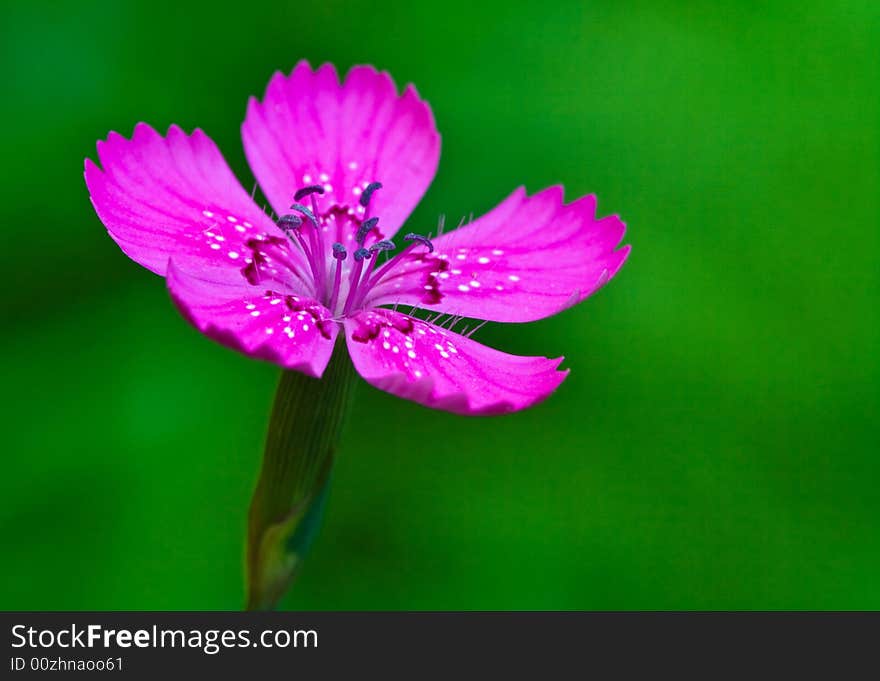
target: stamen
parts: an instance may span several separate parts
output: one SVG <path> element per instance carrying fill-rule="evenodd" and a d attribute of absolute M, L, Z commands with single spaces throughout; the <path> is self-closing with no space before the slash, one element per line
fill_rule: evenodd
<path fill-rule="evenodd" d="M 297 202 L 301 201 L 301 199 L 313 193 L 324 194 L 325 190 L 323 186 L 319 185 L 312 185 L 301 188 L 297 191 L 294 196 L 294 200 Z"/>
<path fill-rule="evenodd" d="M 297 244 L 302 252 L 307 262 L 316 286 L 319 281 L 319 274 L 320 270 L 314 252 L 314 239 L 310 239 L 312 246 L 308 245 L 298 225 L 296 228 L 289 228 L 284 230 L 286 235 L 291 242 Z"/>
<path fill-rule="evenodd" d="M 314 211 L 299 203 L 293 203 L 290 208 L 301 213 L 311 222 L 314 227 L 314 231 L 309 230 L 309 239 L 311 247 L 311 251 L 314 257 L 317 282 L 318 284 L 319 296 L 323 296 L 325 292 L 326 282 L 326 265 L 324 251 L 324 245 L 319 222 L 316 216 L 317 209 L 314 200 L 314 196 L 312 196 L 315 211 Z"/>
<path fill-rule="evenodd" d="M 299 212 L 306 216 L 312 223 L 317 230 L 319 225 L 316 217 L 312 210 L 301 204 L 297 203 L 293 203 L 290 208 Z"/>
<path fill-rule="evenodd" d="M 370 251 L 362 247 L 355 251 L 354 256 L 355 264 L 351 269 L 349 275 L 349 289 L 342 315 L 344 316 L 348 314 L 358 297 L 359 291 L 359 285 L 361 281 L 361 273 L 363 269 L 365 259 L 370 256 Z"/>
<path fill-rule="evenodd" d="M 333 287 L 327 308 L 332 312 L 335 310 L 341 282 L 342 266 L 342 261 L 346 259 L 347 255 L 347 251 L 342 244 L 337 242 L 332 245 L 332 256 L 336 261 L 335 266 Z"/>
<path fill-rule="evenodd" d="M 390 259 L 379 268 L 373 272 L 371 277 L 365 288 L 371 289 L 390 271 L 394 269 L 403 262 L 405 257 L 410 251 L 416 247 L 416 244 L 412 243 L 404 248 L 401 252 L 397 254 L 394 258 Z"/>
<path fill-rule="evenodd" d="M 393 241 L 387 240 L 383 240 L 376 243 L 369 248 L 369 253 L 375 253 L 379 251 L 383 251 L 394 250 L 396 247 Z"/>
<path fill-rule="evenodd" d="M 374 271 L 378 258 L 378 253 L 382 251 L 387 251 L 394 250 L 396 247 L 393 241 L 389 240 L 381 240 L 372 245 L 367 251 L 368 255 L 367 257 L 372 256 L 370 263 L 365 267 L 358 286 L 357 290 L 351 292 L 355 295 L 354 300 L 355 307 L 361 305 L 365 296 L 366 296 L 372 286 L 373 281 L 371 275 Z M 358 252 L 364 251 L 362 247 Z"/>
<path fill-rule="evenodd" d="M 425 236 L 413 233 L 409 233 L 404 236 L 404 240 L 409 241 L 416 241 L 424 245 L 428 248 L 428 252 L 432 253 L 434 250 L 433 244 L 429 238 Z"/>
<path fill-rule="evenodd" d="M 356 238 L 357 243 L 362 246 L 368 233 L 375 227 L 379 220 L 376 216 L 368 219 L 363 222 L 357 231 Z"/>
<path fill-rule="evenodd" d="M 288 214 L 280 217 L 277 223 L 279 227 L 285 234 L 292 243 L 296 244 L 300 247 L 310 264 L 312 259 L 311 254 L 299 230 L 302 224 L 302 219 L 296 215 Z"/>
<path fill-rule="evenodd" d="M 287 214 L 280 217 L 277 223 L 282 230 L 286 232 L 297 229 L 301 226 L 302 220 L 298 215 Z"/>
<path fill-rule="evenodd" d="M 434 253 L 434 245 L 428 237 L 410 232 L 403 238 L 407 241 L 411 242 L 399 253 L 372 273 L 363 289 L 365 289 L 361 299 L 366 299 L 367 292 L 379 283 L 383 277 L 394 269 L 403 262 L 410 251 L 420 244 L 428 248 L 428 253 Z M 373 248 L 379 245 L 375 244 Z"/>
<path fill-rule="evenodd" d="M 367 207 L 371 199 L 373 193 L 384 186 L 379 182 L 372 182 L 364 189 L 360 197 L 359 202 L 362 207 Z"/>
<path fill-rule="evenodd" d="M 369 215 L 373 194 L 384 186 L 379 182 L 371 182 L 365 186 L 358 199 L 360 207 L 356 212 L 348 208 L 334 203 L 326 210 L 319 208 L 318 201 L 329 189 L 329 185 L 315 184 L 301 187 L 295 191 L 294 202 L 289 206 L 293 213 L 283 215 L 277 219 L 277 226 L 287 237 L 291 245 L 296 245 L 304 257 L 304 262 L 273 254 L 282 266 L 314 288 L 314 298 L 324 303 L 335 315 L 344 317 L 361 306 L 371 290 L 396 268 L 414 259 L 427 264 L 431 259 L 427 255 L 436 251 L 429 235 L 409 233 L 403 238 L 408 242 L 399 254 L 380 264 L 378 256 L 380 252 L 396 251 L 395 241 L 383 238 L 377 227 L 380 218 Z M 337 239 L 355 225 L 356 248 L 347 248 L 341 242 L 331 243 L 328 237 L 333 233 Z M 266 275 L 266 268 L 255 251 L 252 278 L 257 280 Z M 349 277 L 344 305 L 340 299 L 342 275 Z M 419 246 L 424 246 L 427 252 L 420 255 L 410 255 L 411 251 Z M 366 245 L 367 238 L 373 230 L 377 230 L 370 246 Z M 305 229 L 309 222 L 314 229 Z M 346 262 L 351 254 L 354 259 Z M 275 236 L 279 244 L 284 242 Z M 290 244 L 281 247 L 290 249 Z M 336 220 L 334 228 L 331 218 Z"/>

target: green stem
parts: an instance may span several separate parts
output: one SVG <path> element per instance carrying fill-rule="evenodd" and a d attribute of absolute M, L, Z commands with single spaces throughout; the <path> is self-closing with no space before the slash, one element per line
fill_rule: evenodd
<path fill-rule="evenodd" d="M 355 373 L 345 348 L 340 346 L 334 352 L 322 378 L 315 379 L 294 371 L 283 371 L 278 385 L 271 415 L 261 471 L 249 512 L 246 565 L 247 575 L 247 610 L 273 609 L 290 585 L 317 530 L 327 494 L 330 473 L 343 426 Z"/>

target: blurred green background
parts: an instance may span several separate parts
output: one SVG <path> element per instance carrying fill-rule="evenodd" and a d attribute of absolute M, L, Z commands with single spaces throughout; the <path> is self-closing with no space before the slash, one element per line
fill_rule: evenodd
<path fill-rule="evenodd" d="M 110 129 L 129 134 L 137 121 L 205 128 L 248 188 L 252 182 L 238 136 L 247 96 L 261 93 L 271 73 L 303 58 L 347 68 L 364 61 L 390 71 L 400 86 L 413 81 L 433 106 L 445 144 L 438 176 L 409 224 L 429 230 L 438 218 L 485 212 L 520 183 L 533 190 L 562 181 L 570 198 L 595 191 L 603 214 L 620 213 L 634 253 L 616 280 L 592 300 L 551 319 L 525 326 L 487 325 L 478 338 L 510 352 L 566 356 L 572 375 L 549 401 L 526 413 L 496 419 L 464 419 L 424 409 L 360 385 L 337 467 L 324 529 L 286 606 L 311 609 L 880 608 L 880 479 L 878 411 L 878 191 L 880 187 L 880 6 L 875 2 L 560 1 L 551 3 L 467 2 L 152 2 L 3 3 L 0 18 L 3 87 L 2 248 L 3 473 L 0 477 L 0 609 L 234 609 L 242 606 L 242 532 L 278 371 L 221 348 L 191 330 L 170 304 L 162 281 L 123 257 L 88 204 L 82 161 Z"/>

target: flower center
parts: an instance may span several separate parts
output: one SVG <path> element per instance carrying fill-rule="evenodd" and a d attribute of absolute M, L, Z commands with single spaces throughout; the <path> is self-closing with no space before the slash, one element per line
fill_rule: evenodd
<path fill-rule="evenodd" d="M 394 242 L 383 238 L 378 217 L 370 216 L 370 202 L 376 191 L 382 188 L 381 182 L 371 182 L 360 193 L 357 210 L 334 203 L 328 206 L 320 206 L 325 190 L 321 185 L 304 186 L 295 192 L 290 214 L 281 215 L 276 224 L 287 238 L 265 234 L 247 241 L 246 246 L 253 252 L 241 272 L 250 284 L 264 287 L 268 285 L 290 290 L 303 290 L 330 310 L 334 318 L 345 317 L 361 308 L 368 293 L 401 263 L 403 255 L 419 244 L 433 253 L 433 245 L 427 236 L 409 233 L 403 239 L 411 243 L 396 256 L 377 268 L 379 253 L 396 249 Z"/>

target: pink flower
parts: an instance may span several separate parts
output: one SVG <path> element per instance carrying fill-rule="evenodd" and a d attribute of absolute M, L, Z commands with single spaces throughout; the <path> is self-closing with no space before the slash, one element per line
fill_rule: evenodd
<path fill-rule="evenodd" d="M 174 125 L 164 137 L 145 124 L 138 124 L 130 141 L 113 132 L 96 146 L 102 169 L 87 158 L 84 174 L 94 207 L 112 237 L 130 258 L 165 278 L 174 302 L 199 331 L 236 350 L 320 378 L 328 363 L 339 333 L 343 333 L 355 368 L 373 386 L 427 406 L 465 414 L 492 414 L 522 409 L 547 397 L 568 374 L 557 369 L 562 359 L 513 356 L 488 347 L 450 329 L 397 311 L 398 305 L 499 322 L 526 322 L 550 316 L 591 295 L 614 276 L 626 258 L 630 247 L 615 250 L 626 229 L 618 216 L 596 219 L 594 195 L 565 204 L 559 185 L 530 196 L 520 187 L 493 210 L 468 225 L 433 239 L 412 233 L 391 241 L 430 184 L 439 161 L 440 141 L 430 108 L 410 85 L 401 96 L 389 75 L 367 66 L 354 67 L 341 85 L 333 65 L 325 64 L 315 71 L 303 60 L 288 77 L 276 72 L 261 102 L 252 97 L 242 129 L 245 152 L 255 176 L 279 218 L 276 222 L 264 213 L 233 175 L 214 143 L 198 128 L 190 136 Z M 385 261 L 379 255 L 402 245 L 400 253 Z"/>

